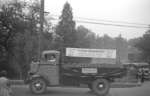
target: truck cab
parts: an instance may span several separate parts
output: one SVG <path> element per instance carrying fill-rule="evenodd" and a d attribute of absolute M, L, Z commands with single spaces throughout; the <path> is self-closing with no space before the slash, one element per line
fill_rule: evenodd
<path fill-rule="evenodd" d="M 48 51 L 43 51 L 41 55 L 41 59 L 38 61 L 32 61 L 30 65 L 30 70 L 29 70 L 27 79 L 25 81 L 26 84 L 29 84 L 29 88 L 31 89 L 33 93 L 38 93 L 36 94 L 43 93 L 45 91 L 47 86 L 58 86 L 59 84 L 60 77 L 59 74 L 59 59 L 60 53 L 59 51 L 51 50 L 46 50 Z"/>

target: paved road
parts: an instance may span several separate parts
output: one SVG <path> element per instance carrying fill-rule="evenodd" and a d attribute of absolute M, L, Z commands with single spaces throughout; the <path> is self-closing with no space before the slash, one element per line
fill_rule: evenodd
<path fill-rule="evenodd" d="M 26 86 L 22 86 L 18 85 L 20 86 L 13 86 L 13 91 L 14 89 L 15 96 L 96 96 L 87 88 L 64 88 L 60 87 L 50 88 L 49 87 L 46 93 L 42 95 L 35 95 L 30 93 L 28 87 Z M 124 88 L 111 88 L 109 93 L 108 96 L 149 96 L 150 92 L 150 82 L 147 82 L 145 83 L 141 86 L 140 87 Z"/>

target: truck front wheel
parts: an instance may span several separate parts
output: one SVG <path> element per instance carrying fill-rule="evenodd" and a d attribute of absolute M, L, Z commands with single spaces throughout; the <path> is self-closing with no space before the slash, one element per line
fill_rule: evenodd
<path fill-rule="evenodd" d="M 34 79 L 30 82 L 29 87 L 32 93 L 36 94 L 40 94 L 45 92 L 46 90 L 47 85 L 46 84 L 45 80 L 41 78 L 36 78 Z"/>
<path fill-rule="evenodd" d="M 110 87 L 109 82 L 105 79 L 96 79 L 98 80 L 94 80 L 92 83 L 92 87 L 91 85 L 92 89 L 92 91 L 98 95 L 103 96 L 107 95 L 109 91 Z"/>

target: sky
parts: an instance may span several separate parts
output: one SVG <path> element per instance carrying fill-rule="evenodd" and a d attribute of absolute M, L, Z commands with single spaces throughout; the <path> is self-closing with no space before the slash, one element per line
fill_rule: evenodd
<path fill-rule="evenodd" d="M 69 2 L 72 8 L 73 16 L 74 16 L 74 20 L 79 20 L 79 17 L 83 19 L 84 18 L 92 19 L 92 21 L 90 22 L 107 23 L 111 23 L 109 22 L 99 21 L 101 20 L 118 21 L 125 22 L 143 24 L 147 24 L 145 25 L 137 25 L 147 27 L 150 23 L 150 0 L 45 0 L 45 11 L 47 12 L 51 12 L 48 14 L 52 16 L 55 15 L 60 16 L 65 2 Z M 77 26 L 82 25 L 84 26 L 93 32 L 101 36 L 105 34 L 107 34 L 112 37 L 117 37 L 120 33 L 124 38 L 129 39 L 142 36 L 148 29 L 149 28 L 143 28 L 125 27 L 111 26 L 98 24 L 82 23 L 76 22 L 76 24 Z M 116 23 L 115 21 L 115 24 L 119 24 L 121 23 Z M 97 19 L 95 20 L 93 22 L 93 19 Z"/>
<path fill-rule="evenodd" d="M 136 26 L 149 27 L 148 25 L 150 25 L 150 0 L 45 0 L 45 11 L 50 13 L 49 14 L 48 16 L 56 17 L 60 16 L 64 5 L 67 2 L 69 2 L 72 8 L 72 10 L 75 22 L 77 20 L 82 20 L 87 21 L 87 19 L 93 19 L 87 22 L 91 22 L 101 23 L 112 24 L 120 24 L 132 26 Z M 120 35 L 118 34 L 121 34 L 121 36 L 127 39 L 130 39 L 142 36 L 149 28 L 144 28 L 126 27 L 122 27 L 98 24 L 76 22 L 76 27 L 80 25 L 82 25 L 98 35 L 102 36 L 105 34 L 107 34 L 112 37 L 116 37 Z M 117 23 L 121 21 L 122 22 L 145 24 L 147 25 L 140 25 L 121 23 Z M 52 21 L 52 23 L 57 24 L 55 23 L 59 21 L 54 20 L 56 21 Z M 5 0 L 6 1 L 16 1 L 14 0 Z M 2 0 L 0 0 L 0 4 L 1 6 L 1 1 L 5 2 Z M 114 21 L 112 22 L 105 22 L 107 21 Z"/>

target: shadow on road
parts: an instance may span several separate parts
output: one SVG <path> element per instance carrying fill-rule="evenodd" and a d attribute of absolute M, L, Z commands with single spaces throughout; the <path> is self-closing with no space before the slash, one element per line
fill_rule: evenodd
<path fill-rule="evenodd" d="M 15 87 L 14 89 L 13 87 L 14 95 L 17 96 L 96 96 L 92 91 L 88 91 L 90 90 L 86 88 L 48 88 L 48 89 L 45 93 L 37 95 L 38 94 L 32 94 L 28 88 L 24 87 Z M 109 94 L 108 96 L 110 96 Z"/>
<path fill-rule="evenodd" d="M 74 88 L 58 87 L 48 88 L 48 91 L 47 89 L 46 93 L 38 95 L 32 94 L 27 86 L 16 86 L 16 85 L 12 87 L 14 92 L 14 96 L 97 96 L 90 91 L 89 90 L 88 88 Z M 106 95 L 109 96 L 149 96 L 150 92 L 150 82 L 143 82 L 145 83 L 141 85 L 143 86 L 132 87 L 126 88 L 111 88 L 110 90 L 110 94 Z"/>

